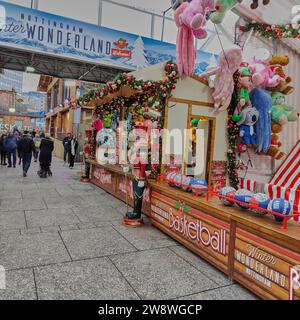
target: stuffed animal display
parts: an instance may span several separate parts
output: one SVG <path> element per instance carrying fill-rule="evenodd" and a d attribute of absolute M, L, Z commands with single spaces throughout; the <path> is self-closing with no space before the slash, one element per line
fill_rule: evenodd
<path fill-rule="evenodd" d="M 233 76 L 238 69 L 242 61 L 242 50 L 239 48 L 233 48 L 220 53 L 219 58 L 219 64 L 217 68 L 213 68 L 202 74 L 200 76 L 204 78 L 214 75 L 217 75 L 215 82 L 214 87 L 213 97 L 215 102 L 215 108 L 221 111 L 227 110 L 231 100 L 234 89 L 234 85 Z"/>
<path fill-rule="evenodd" d="M 225 17 L 227 12 L 232 9 L 235 5 L 242 2 L 244 0 L 219 0 L 215 1 L 215 11 L 210 15 L 210 19 L 214 24 L 218 24 L 222 23 Z"/>
<path fill-rule="evenodd" d="M 249 68 L 245 66 L 246 67 L 242 66 L 244 67 L 240 68 L 238 82 L 238 105 L 237 109 L 234 113 L 238 114 L 241 112 L 243 107 L 248 106 L 251 104 L 250 97 L 250 91 L 252 87 L 253 83 L 252 82 L 252 74 Z"/>
<path fill-rule="evenodd" d="M 279 92 L 285 95 L 288 95 L 294 92 L 294 87 L 290 84 L 292 83 L 292 79 L 291 77 L 286 75 L 283 67 L 287 66 L 289 63 L 289 57 L 285 55 L 273 55 L 270 61 L 269 62 L 270 67 L 271 65 L 271 69 L 275 74 L 280 76 L 280 80 L 278 85 L 274 87 L 270 87 L 266 88 L 268 91 L 275 92 Z"/>
<path fill-rule="evenodd" d="M 271 141 L 271 117 L 270 113 L 272 106 L 272 99 L 269 93 L 264 90 L 256 88 L 250 93 L 250 97 L 253 107 L 255 107 L 259 113 L 259 117 L 254 127 L 256 134 L 257 152 L 259 153 L 263 152 L 266 153 L 269 149 Z"/>
<path fill-rule="evenodd" d="M 270 52 L 266 49 L 259 49 L 255 56 L 254 58 L 253 56 L 253 64 L 250 65 L 249 68 L 253 75 L 252 74 L 252 78 L 253 84 L 257 87 L 261 87 L 265 88 L 270 87 L 274 87 L 278 86 L 279 83 L 282 78 L 274 72 L 269 64 L 271 60 L 271 56 Z"/>
<path fill-rule="evenodd" d="M 241 120 L 236 124 L 240 126 L 240 136 L 245 144 L 249 147 L 255 147 L 256 145 L 256 134 L 254 129 L 254 125 L 256 124 L 259 119 L 259 113 L 255 107 L 248 107 L 244 109 L 243 109 L 241 113 Z"/>

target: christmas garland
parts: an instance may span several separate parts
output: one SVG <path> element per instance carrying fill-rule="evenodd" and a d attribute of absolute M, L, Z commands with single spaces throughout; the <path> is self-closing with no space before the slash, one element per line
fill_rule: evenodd
<path fill-rule="evenodd" d="M 270 39 L 292 38 L 295 38 L 300 39 L 300 25 L 298 24 L 274 25 L 266 24 L 262 24 L 255 22 L 254 22 L 247 24 L 245 27 L 241 27 L 241 31 L 248 32 L 253 29 L 256 35 Z"/>
<path fill-rule="evenodd" d="M 156 97 L 162 100 L 166 98 L 171 94 L 172 90 L 176 89 L 176 85 L 178 78 L 178 69 L 176 64 L 170 61 L 166 63 L 165 68 L 166 79 L 159 81 L 145 81 L 140 79 L 136 79 L 133 75 L 130 75 L 126 73 L 122 73 L 117 76 L 114 81 L 109 81 L 106 85 L 102 85 L 95 89 L 91 90 L 86 94 L 80 98 L 81 104 L 86 103 L 93 101 L 100 100 L 109 95 L 119 91 L 122 86 L 127 86 L 149 97 Z"/>
<path fill-rule="evenodd" d="M 229 180 L 230 185 L 236 189 L 238 189 L 239 181 L 237 169 L 237 158 L 236 160 L 237 153 L 237 149 L 239 133 L 239 127 L 236 122 L 233 121 L 232 117 L 238 103 L 237 94 L 236 90 L 235 90 L 232 97 L 231 103 L 229 107 L 228 114 L 227 134 L 228 142 L 228 148 L 227 155 L 228 163 L 227 172 Z M 235 84 L 235 88 L 237 88 L 237 84 L 238 78 L 237 74 L 234 75 Z"/>

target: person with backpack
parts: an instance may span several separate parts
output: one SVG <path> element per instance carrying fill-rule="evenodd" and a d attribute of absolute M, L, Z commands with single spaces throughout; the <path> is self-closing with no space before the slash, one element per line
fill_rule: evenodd
<path fill-rule="evenodd" d="M 32 156 L 35 152 L 35 146 L 32 137 L 30 136 L 28 131 L 24 131 L 24 135 L 21 138 L 19 142 L 19 148 L 22 154 L 23 170 L 23 177 L 26 177 L 31 164 Z"/>
<path fill-rule="evenodd" d="M 42 140 L 40 135 L 38 134 L 37 133 L 33 139 L 35 147 L 34 160 L 34 162 L 37 162 L 39 156 L 41 141 Z"/>
<path fill-rule="evenodd" d="M 16 167 L 16 161 L 17 143 L 17 139 L 13 132 L 9 132 L 8 136 L 5 138 L 4 143 L 4 147 L 7 153 L 8 163 L 8 168 L 12 168 L 12 165 L 15 169 Z"/>

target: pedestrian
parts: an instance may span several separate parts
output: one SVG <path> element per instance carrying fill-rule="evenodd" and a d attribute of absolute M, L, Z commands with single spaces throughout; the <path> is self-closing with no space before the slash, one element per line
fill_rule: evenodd
<path fill-rule="evenodd" d="M 35 146 L 32 137 L 30 136 L 28 131 L 24 131 L 24 133 L 19 143 L 19 147 L 22 154 L 23 172 L 23 177 L 26 177 L 31 164 L 32 156 L 35 151 Z"/>
<path fill-rule="evenodd" d="M 49 134 L 46 134 L 45 138 L 41 139 L 40 150 L 39 160 L 40 164 L 40 171 L 37 173 L 39 174 L 41 178 L 47 178 L 47 175 L 52 176 L 52 172 L 50 168 L 51 167 L 52 157 L 52 153 L 54 149 L 54 143 Z"/>
<path fill-rule="evenodd" d="M 79 145 L 77 139 L 78 138 L 74 135 L 71 141 L 71 145 L 70 158 L 70 166 L 69 164 L 70 169 L 73 169 L 74 167 L 75 157 L 77 152 L 78 146 Z"/>
<path fill-rule="evenodd" d="M 6 166 L 7 165 L 6 161 L 7 153 L 5 147 L 4 142 L 7 136 L 5 133 L 3 133 L 0 138 L 0 146 L 1 160 L 1 164 L 2 166 Z"/>
<path fill-rule="evenodd" d="M 63 141 L 64 153 L 64 166 L 67 162 L 70 163 L 70 155 L 71 149 L 72 133 L 70 132 L 68 132 L 66 137 L 65 137 Z"/>
<path fill-rule="evenodd" d="M 15 135 L 17 139 L 17 150 L 18 164 L 21 165 L 22 161 L 22 155 L 21 151 L 19 147 L 19 143 L 22 135 L 20 131 L 19 133 L 18 129 L 16 132 L 15 130 Z"/>
<path fill-rule="evenodd" d="M 8 168 L 10 168 L 13 166 L 15 169 L 16 167 L 16 161 L 17 143 L 17 139 L 13 132 L 9 132 L 8 136 L 5 138 L 4 142 L 4 146 L 7 153 L 8 164 Z"/>
<path fill-rule="evenodd" d="M 33 139 L 35 147 L 34 158 L 34 162 L 37 162 L 40 150 L 41 140 L 42 140 L 40 135 L 38 134 L 36 134 L 36 135 Z"/>

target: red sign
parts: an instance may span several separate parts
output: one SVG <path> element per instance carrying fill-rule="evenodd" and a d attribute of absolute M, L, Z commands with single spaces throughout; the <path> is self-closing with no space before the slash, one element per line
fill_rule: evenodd
<path fill-rule="evenodd" d="M 125 50 L 114 48 L 112 50 L 112 56 L 114 57 L 127 58 L 131 58 L 132 54 L 133 53 L 129 50 Z"/>
<path fill-rule="evenodd" d="M 112 177 L 111 173 L 103 169 L 97 168 L 95 168 L 93 174 L 95 179 L 97 179 L 101 184 L 105 184 L 112 185 Z"/>

